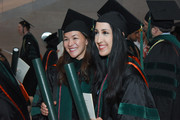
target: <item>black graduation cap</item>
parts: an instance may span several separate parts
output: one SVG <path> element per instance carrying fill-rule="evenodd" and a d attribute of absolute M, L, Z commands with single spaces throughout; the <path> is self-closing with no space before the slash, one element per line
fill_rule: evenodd
<path fill-rule="evenodd" d="M 174 22 L 174 20 L 179 20 L 180 18 L 180 8 L 175 0 L 147 0 L 147 3 L 150 10 L 152 22 L 153 25 L 164 28 L 171 28 L 173 26 Z"/>
<path fill-rule="evenodd" d="M 50 35 L 44 40 L 47 44 L 46 48 L 55 48 L 56 50 L 58 43 L 59 45 L 59 40 L 57 36 L 57 32 L 55 32 Z"/>
<path fill-rule="evenodd" d="M 127 23 L 127 32 L 126 34 L 128 35 L 134 32 L 139 29 L 140 29 L 141 22 L 133 15 L 126 9 L 120 4 L 116 1 L 114 0 L 108 0 L 104 5 L 97 13 L 98 13 L 98 16 L 100 16 L 104 14 L 105 13 L 112 11 L 116 11 L 123 15 Z M 113 18 L 112 21 L 113 23 Z"/>
<path fill-rule="evenodd" d="M 79 31 L 86 34 L 87 35 L 91 34 L 90 33 L 90 32 L 94 26 L 94 24 L 95 20 L 82 14 L 75 11 L 71 9 L 68 9 L 67 14 L 66 12 L 66 16 L 65 18 L 61 29 L 65 32 L 64 33 L 75 30 L 78 31 Z"/>
<path fill-rule="evenodd" d="M 155 0 L 157 1 L 153 0 L 147 0 L 147 3 L 152 15 L 155 20 L 179 20 L 180 18 L 180 8 L 177 3 L 176 1 L 172 0 Z"/>
<path fill-rule="evenodd" d="M 116 11 L 111 11 L 106 13 L 105 13 L 98 18 L 97 22 L 106 22 L 110 24 L 112 26 L 114 26 L 118 28 L 123 32 L 124 32 L 127 37 L 127 24 L 125 18 L 124 19 L 123 15 Z"/>
<path fill-rule="evenodd" d="M 21 21 L 18 23 L 20 24 L 24 27 L 31 28 L 29 27 L 34 27 L 32 24 L 25 20 L 26 19 L 21 18 Z"/>
<path fill-rule="evenodd" d="M 56 38 L 57 38 L 57 32 L 56 32 L 54 33 L 53 33 L 46 38 L 45 37 L 44 41 L 48 42 Z"/>

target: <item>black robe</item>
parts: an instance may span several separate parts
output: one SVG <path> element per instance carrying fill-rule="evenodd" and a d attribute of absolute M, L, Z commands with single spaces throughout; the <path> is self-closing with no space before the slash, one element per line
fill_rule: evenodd
<path fill-rule="evenodd" d="M 28 34 L 24 35 L 21 49 L 20 54 L 20 58 L 26 62 L 30 67 L 30 68 L 27 73 L 24 79 L 23 84 L 29 96 L 34 96 L 36 90 L 37 84 L 37 80 L 34 68 L 32 63 L 32 59 L 37 58 L 35 57 L 40 57 L 40 53 L 38 43 L 34 37 L 31 33 L 26 33 Z"/>
<path fill-rule="evenodd" d="M 47 67 L 50 66 L 55 65 L 56 64 L 58 59 L 57 55 L 56 50 L 52 48 L 48 48 L 43 57 L 42 62 L 45 70 L 47 65 Z"/>
<path fill-rule="evenodd" d="M 133 65 L 128 65 L 124 73 L 122 81 L 122 87 L 120 91 L 116 95 L 116 100 L 110 103 L 108 103 L 104 96 L 105 96 L 108 84 L 106 79 L 103 86 L 103 88 L 101 84 L 102 90 L 103 91 L 97 93 L 97 98 L 99 98 L 95 101 L 98 101 L 95 106 L 96 116 L 98 113 L 98 117 L 104 118 L 102 119 L 105 120 L 159 120 L 159 116 L 153 98 L 149 89 L 145 81 L 139 71 L 139 69 L 140 70 L 144 77 L 145 76 L 143 72 L 139 67 L 138 71 Z M 131 63 L 134 63 L 138 68 L 138 63 L 134 62 L 136 61 L 131 60 Z M 101 98 L 100 96 L 101 93 Z M 100 104 L 97 103 L 99 102 Z"/>
<path fill-rule="evenodd" d="M 151 43 L 151 47 L 149 50 L 149 52 L 144 61 L 145 67 L 144 65 L 144 69 L 147 75 L 149 83 L 150 89 L 154 98 L 156 105 L 160 115 L 161 120 L 176 120 L 180 119 L 180 88 L 179 84 L 180 80 L 180 44 L 175 37 L 169 34 L 170 35 L 161 35 L 154 38 Z"/>
<path fill-rule="evenodd" d="M 1 54 L 0 53 L 0 58 L 1 60 L 1 58 L 6 59 L 2 61 L 0 60 L 0 116 L 0 120 L 30 120 L 29 115 L 27 108 L 27 103 L 24 97 L 16 80 L 10 67 L 8 62 L 5 57 Z"/>

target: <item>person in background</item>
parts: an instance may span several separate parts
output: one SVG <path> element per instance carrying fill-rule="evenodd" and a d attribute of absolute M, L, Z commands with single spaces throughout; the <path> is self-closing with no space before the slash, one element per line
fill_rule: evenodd
<path fill-rule="evenodd" d="M 18 30 L 19 34 L 23 37 L 22 44 L 20 52 L 20 56 L 19 57 L 27 63 L 30 67 L 30 68 L 25 76 L 23 83 L 24 87 L 26 90 L 30 98 L 30 103 L 29 112 L 31 108 L 31 104 L 33 100 L 33 97 L 35 93 L 37 85 L 37 80 L 34 68 L 32 62 L 32 60 L 36 58 L 40 58 L 40 52 L 38 43 L 34 36 L 30 33 L 30 29 L 32 25 L 30 23 L 23 19 L 23 20 L 19 22 L 18 26 Z"/>
<path fill-rule="evenodd" d="M 148 42 L 146 37 L 146 33 L 143 29 L 143 60 L 145 58 L 147 54 L 149 49 Z M 137 34 L 135 34 L 136 36 L 136 41 L 134 41 L 134 43 L 138 48 L 140 51 L 140 44 L 141 36 L 140 38 L 141 34 L 139 30 L 138 29 L 135 33 Z"/>
<path fill-rule="evenodd" d="M 52 94 L 57 92 L 52 91 L 54 90 L 53 89 L 54 84 L 57 84 L 57 69 L 56 65 L 58 60 L 57 51 L 57 45 L 59 44 L 59 40 L 57 36 L 57 32 L 53 33 L 46 32 L 42 34 L 41 39 L 48 44 L 46 46 L 47 49 L 43 57 L 42 61 L 43 65 L 46 74 L 47 80 L 48 78 L 48 83 L 50 87 L 50 90 Z M 39 107 L 43 101 L 43 98 L 40 90 L 38 85 L 38 87 L 36 89 L 36 93 L 35 93 L 33 102 L 32 103 L 32 108 L 31 113 L 33 120 L 38 119 L 39 119 L 41 115 L 39 114 L 40 110 L 40 107 Z M 55 101 L 55 98 L 54 99 Z"/>
<path fill-rule="evenodd" d="M 24 96 L 23 97 L 22 89 L 20 89 L 19 85 L 15 77 L 5 56 L 2 53 L 0 48 L 0 120 L 30 120 L 30 119 L 27 107 L 28 105 L 28 100 L 27 102 Z"/>
<path fill-rule="evenodd" d="M 59 44 L 59 40 L 57 36 L 57 32 L 53 33 L 46 37 L 47 38 L 43 37 L 43 36 L 45 33 L 42 35 L 41 39 L 48 44 L 46 46 L 47 49 L 43 57 L 42 61 L 45 71 L 46 71 L 48 66 L 51 66 L 56 65 L 58 59 L 57 56 L 57 45 Z"/>
<path fill-rule="evenodd" d="M 96 117 L 100 117 L 104 120 L 142 120 L 147 119 L 152 120 L 156 119 L 159 120 L 159 116 L 152 96 L 145 78 L 142 71 L 138 69 L 132 61 L 131 63 L 131 59 L 128 59 L 128 49 L 121 28 L 124 23 L 122 20 L 124 16 L 115 11 L 111 11 L 106 13 L 99 17 L 96 23 L 95 30 L 95 39 L 93 43 L 93 55 L 95 59 L 96 67 L 96 72 L 93 84 L 93 96 L 95 104 Z"/>
<path fill-rule="evenodd" d="M 134 32 L 129 35 L 128 35 L 126 40 L 127 40 L 128 49 L 133 53 L 130 54 L 132 54 L 140 60 L 140 49 L 139 48 L 135 43 L 137 40 L 137 34 L 139 34 L 138 30 Z"/>
<path fill-rule="evenodd" d="M 151 24 L 150 28 L 152 36 L 152 40 L 149 41 L 150 48 L 146 57 L 144 60 L 144 70 L 147 76 L 150 90 L 152 94 L 159 113 L 160 117 L 161 120 L 178 120 L 180 117 L 180 84 L 179 86 L 180 78 L 180 44 L 176 37 L 170 34 L 175 19 L 180 19 L 180 14 L 179 16 L 180 10 L 177 6 L 174 1 L 149 1 L 147 3 L 149 7 L 151 15 Z M 178 11 L 175 14 L 174 11 Z M 171 4 L 173 6 L 168 6 Z"/>
<path fill-rule="evenodd" d="M 63 56 L 61 56 L 58 60 L 57 64 L 58 74 L 57 80 L 53 83 L 53 87 L 52 87 L 54 94 L 53 92 L 54 103 L 55 103 L 58 114 L 58 120 L 78 120 L 79 118 L 76 106 L 75 105 L 69 86 L 66 75 L 64 67 L 64 65 L 68 63 L 73 62 L 75 67 L 76 73 L 77 73 L 80 86 L 83 93 L 90 93 L 91 91 L 92 76 L 91 65 L 92 60 L 91 59 L 91 38 L 90 40 L 91 29 L 93 21 L 92 19 L 77 12 L 73 10 L 69 9 L 68 9 L 64 22 L 62 26 L 63 33 L 64 39 L 63 38 L 64 51 Z M 43 103 L 38 105 L 39 116 L 47 118 L 48 114 L 49 114 L 48 109 L 46 105 L 42 100 L 41 102 Z"/>

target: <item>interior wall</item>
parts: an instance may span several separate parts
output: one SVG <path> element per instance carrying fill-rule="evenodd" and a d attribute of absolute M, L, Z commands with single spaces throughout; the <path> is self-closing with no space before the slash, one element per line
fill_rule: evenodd
<path fill-rule="evenodd" d="M 70 8 L 79 12 L 95 19 L 97 19 L 97 15 L 96 12 L 104 5 L 107 0 L 0 0 L 0 48 L 7 50 L 11 52 L 14 47 L 18 47 L 19 48 L 21 47 L 22 39 L 19 35 L 17 29 L 18 22 L 21 21 L 20 17 L 24 18 L 25 19 L 35 26 L 35 27 L 31 29 L 32 34 L 33 33 L 37 40 L 39 44 L 41 53 L 43 55 L 45 51 L 45 46 L 43 42 L 40 38 L 40 37 L 42 33 L 47 31 L 52 32 L 57 32 L 60 27 L 61 29 L 61 26 L 65 17 L 68 8 Z M 148 10 L 148 8 L 145 0 L 116 0 L 121 4 L 138 18 L 142 21 L 143 21 L 144 16 Z M 11 3 L 11 2 L 16 1 L 17 3 L 21 3 L 21 5 L 18 4 L 17 7 L 10 6 L 13 7 L 11 8 L 8 6 L 5 6 L 5 1 L 6 2 L 9 2 L 10 5 L 16 5 Z M 11 60 L 11 55 L 6 53 L 4 53 L 8 59 L 10 62 Z M 7 10 L 5 7 L 9 7 Z"/>

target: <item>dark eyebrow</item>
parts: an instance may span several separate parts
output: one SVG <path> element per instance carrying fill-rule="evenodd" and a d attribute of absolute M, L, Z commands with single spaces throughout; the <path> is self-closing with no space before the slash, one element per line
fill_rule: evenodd
<path fill-rule="evenodd" d="M 108 31 L 110 29 L 103 29 L 100 31 Z M 97 30 L 96 28 L 95 30 Z"/>
<path fill-rule="evenodd" d="M 73 36 L 79 36 L 77 34 L 75 34 L 71 36 L 75 37 Z"/>
<path fill-rule="evenodd" d="M 73 35 L 71 36 L 73 37 L 77 36 L 79 35 L 75 34 Z M 69 38 L 66 36 L 64 36 L 64 38 Z"/>
<path fill-rule="evenodd" d="M 100 31 L 108 31 L 108 29 L 103 29 Z"/>

